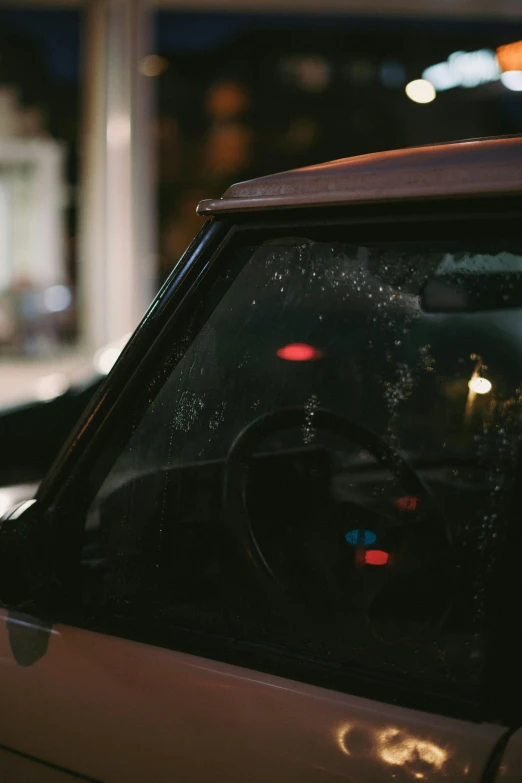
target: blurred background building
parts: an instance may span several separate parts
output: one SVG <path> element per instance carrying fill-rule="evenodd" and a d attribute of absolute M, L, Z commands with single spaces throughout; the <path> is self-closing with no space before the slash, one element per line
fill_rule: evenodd
<path fill-rule="evenodd" d="M 133 330 L 151 298 L 202 223 L 194 211 L 200 198 L 217 196 L 234 181 L 331 159 L 387 149 L 463 138 L 522 132 L 522 44 L 511 48 L 503 59 L 496 54 L 500 46 L 522 41 L 522 3 L 518 0 L 264 0 L 255 3 L 237 0 L 166 0 L 152 5 L 136 0 L 97 0 L 26 3 L 0 1 L 0 387 L 15 383 L 15 374 L 5 371 L 93 352 Z"/>

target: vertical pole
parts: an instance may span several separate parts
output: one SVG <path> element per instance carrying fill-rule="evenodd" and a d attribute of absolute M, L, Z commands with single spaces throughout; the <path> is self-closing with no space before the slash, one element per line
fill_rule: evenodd
<path fill-rule="evenodd" d="M 80 324 L 83 341 L 91 350 L 118 339 L 135 328 L 150 302 L 153 292 L 153 228 L 154 224 L 149 132 L 151 119 L 149 91 L 151 81 L 140 74 L 139 63 L 147 52 L 149 17 L 143 0 L 91 0 L 87 8 L 86 97 L 83 154 L 83 192 L 80 217 Z"/>

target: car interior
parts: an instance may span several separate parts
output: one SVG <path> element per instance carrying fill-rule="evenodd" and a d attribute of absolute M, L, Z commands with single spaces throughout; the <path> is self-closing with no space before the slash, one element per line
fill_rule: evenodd
<path fill-rule="evenodd" d="M 139 612 L 158 623 L 194 633 L 321 661 L 330 667 L 354 667 L 414 678 L 429 671 L 434 683 L 476 683 L 483 660 L 481 627 L 484 611 L 484 578 L 494 561 L 513 487 L 520 418 L 518 383 L 522 370 L 516 325 L 519 286 L 511 255 L 476 253 L 364 248 L 290 239 L 249 249 L 249 262 L 180 360 L 117 460 L 88 512 L 82 556 L 84 601 L 92 611 Z M 508 265 L 488 290 L 488 263 Z"/>

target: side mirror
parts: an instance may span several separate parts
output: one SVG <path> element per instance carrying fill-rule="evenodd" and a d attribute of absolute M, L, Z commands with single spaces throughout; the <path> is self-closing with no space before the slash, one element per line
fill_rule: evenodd
<path fill-rule="evenodd" d="M 0 522 L 0 604 L 10 608 L 20 606 L 29 601 L 50 581 L 51 563 L 49 544 L 49 527 L 40 505 L 37 500 L 29 500 L 15 508 L 7 517 Z"/>

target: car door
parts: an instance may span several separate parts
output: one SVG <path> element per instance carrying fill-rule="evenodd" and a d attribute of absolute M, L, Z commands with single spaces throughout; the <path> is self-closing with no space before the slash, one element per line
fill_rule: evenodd
<path fill-rule="evenodd" d="M 477 315 L 458 323 L 422 314 L 422 288 L 448 254 L 463 251 L 438 225 L 435 239 L 426 241 L 425 226 L 379 229 L 379 242 L 368 241 L 368 230 L 306 222 L 240 229 L 214 258 L 196 258 L 183 280 L 207 270 L 205 283 L 164 321 L 148 352 L 49 505 L 59 588 L 29 610 L 3 612 L 0 630 L 2 780 L 17 780 L 18 764 L 30 764 L 34 780 L 157 781 L 337 781 L 483 780 L 486 767 L 507 729 L 503 697 L 492 704 L 483 698 L 502 675 L 488 667 L 489 586 L 504 543 L 505 515 L 513 492 L 512 461 L 516 459 L 512 407 L 499 404 L 507 400 L 513 372 Z M 463 245 L 479 267 L 485 248 L 478 229 Z M 488 401 L 474 393 L 468 382 L 476 376 L 489 379 Z M 81 427 L 84 431 L 110 392 L 110 379 Z M 512 447 L 496 459 L 503 439 Z M 154 329 L 152 310 L 146 328 Z"/>
<path fill-rule="evenodd" d="M 2 749 L 0 753 L 2 780 L 11 782 L 83 780 L 112 781 L 172 780 L 199 781 L 209 780 L 298 781 L 378 780 L 446 779 L 479 781 L 491 750 L 502 733 L 501 727 L 450 719 L 338 693 L 249 669 L 58 624 L 41 659 L 25 666 L 15 660 L 7 638 L 6 624 L 2 623 Z"/>

